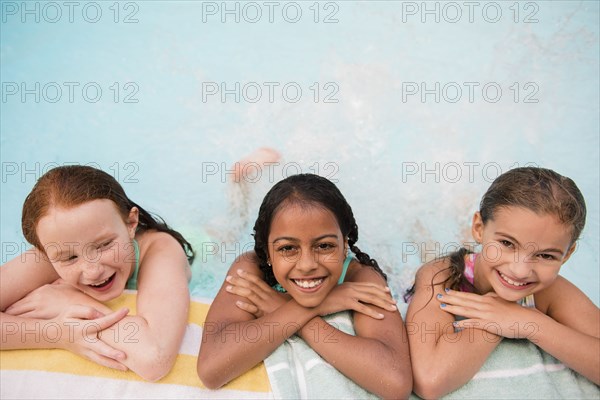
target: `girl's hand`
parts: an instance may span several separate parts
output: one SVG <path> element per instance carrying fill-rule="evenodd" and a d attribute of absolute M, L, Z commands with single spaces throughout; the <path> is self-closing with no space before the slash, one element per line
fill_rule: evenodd
<path fill-rule="evenodd" d="M 128 314 L 129 310 L 125 308 L 106 315 L 91 307 L 79 305 L 70 305 L 59 314 L 58 317 L 52 320 L 52 329 L 59 329 L 58 334 L 59 338 L 57 346 L 88 359 L 96 363 L 107 367 L 126 371 L 127 367 L 120 362 L 126 359 L 126 354 L 119 350 L 113 348 L 98 338 L 98 333 L 110 327 L 121 320 Z"/>
<path fill-rule="evenodd" d="M 226 281 L 230 284 L 226 288 L 227 292 L 246 298 L 248 302 L 239 301 L 235 302 L 237 307 L 252 314 L 257 318 L 274 311 L 291 299 L 288 294 L 278 292 L 257 276 L 249 273 L 241 269 L 237 269 L 237 276 L 227 276 Z"/>
<path fill-rule="evenodd" d="M 87 300 L 87 295 L 70 285 L 62 282 L 62 280 L 57 280 L 55 283 L 43 285 L 29 293 L 23 298 L 16 302 L 6 309 L 6 313 L 11 315 L 39 319 L 51 319 L 56 317 L 70 305 L 80 303 L 77 299 L 81 297 L 83 300 Z"/>
<path fill-rule="evenodd" d="M 538 331 L 538 326 L 535 322 L 536 313 L 540 313 L 537 309 L 524 307 L 516 303 L 502 299 L 496 293 L 492 292 L 482 295 L 451 290 L 447 289 L 446 294 L 438 294 L 437 298 L 440 303 L 441 309 L 452 314 L 465 317 L 466 319 L 452 323 L 457 328 L 474 328 L 484 330 L 491 333 L 508 338 L 529 339 Z"/>
<path fill-rule="evenodd" d="M 323 316 L 346 310 L 352 310 L 366 315 L 376 319 L 383 319 L 384 315 L 366 304 L 370 304 L 393 312 L 397 310 L 396 302 L 391 296 L 389 288 L 372 283 L 346 282 L 335 287 L 317 308 L 320 316 Z"/>

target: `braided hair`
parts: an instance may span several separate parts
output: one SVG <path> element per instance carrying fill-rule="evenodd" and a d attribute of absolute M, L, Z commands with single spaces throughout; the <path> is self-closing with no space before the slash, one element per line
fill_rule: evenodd
<path fill-rule="evenodd" d="M 277 284 L 272 267 L 268 262 L 268 239 L 272 221 L 276 213 L 285 205 L 296 204 L 315 205 L 326 209 L 333 213 L 338 223 L 343 237 L 347 238 L 349 247 L 361 264 L 372 268 L 376 271 L 387 281 L 387 276 L 381 269 L 376 261 L 367 254 L 361 251 L 356 245 L 358 238 L 358 228 L 351 208 L 337 187 L 327 179 L 314 174 L 299 174 L 290 176 L 274 185 L 264 198 L 259 210 L 258 216 L 254 226 L 254 235 L 255 244 L 254 249 L 259 261 L 259 267 L 263 273 L 266 283 L 272 286 Z"/>

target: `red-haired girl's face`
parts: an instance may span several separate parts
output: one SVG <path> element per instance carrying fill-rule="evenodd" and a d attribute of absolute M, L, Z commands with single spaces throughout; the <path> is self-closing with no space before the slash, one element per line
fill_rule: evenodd
<path fill-rule="evenodd" d="M 71 208 L 52 207 L 47 215 L 41 218 L 37 226 L 37 233 L 41 243 L 50 261 L 60 277 L 70 284 L 99 301 L 105 301 L 118 297 L 122 292 L 135 267 L 135 250 L 132 242 L 138 222 L 138 208 L 132 209 L 126 221 L 124 221 L 115 204 L 110 199 L 93 200 Z"/>
<path fill-rule="evenodd" d="M 284 207 L 276 213 L 272 221 L 268 241 L 268 251 L 274 274 L 277 280 L 298 303 L 306 307 L 314 307 L 320 304 L 331 290 L 336 286 L 340 277 L 345 256 L 345 241 L 335 216 L 327 209 L 309 205 L 290 204 Z"/>
<path fill-rule="evenodd" d="M 494 217 L 484 224 L 479 213 L 475 213 L 472 230 L 474 238 L 483 246 L 480 256 L 476 258 L 475 271 L 475 286 L 481 294 L 493 291 L 506 300 L 516 301 L 530 294 L 540 291 L 553 283 L 557 276 L 561 267 L 571 255 L 575 247 L 571 242 L 571 231 L 554 216 L 546 214 L 540 215 L 522 207 L 504 207 L 495 211 Z"/>

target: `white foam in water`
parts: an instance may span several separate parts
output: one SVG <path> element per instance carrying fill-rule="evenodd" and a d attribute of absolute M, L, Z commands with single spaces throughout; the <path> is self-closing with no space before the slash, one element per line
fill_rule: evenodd
<path fill-rule="evenodd" d="M 93 162 L 118 177 L 132 199 L 158 214 L 191 239 L 200 252 L 194 267 L 194 294 L 209 297 L 216 293 L 236 253 L 252 247 L 251 229 L 262 197 L 277 180 L 300 169 L 334 179 L 354 210 L 360 230 L 359 246 L 382 264 L 397 295 L 403 291 L 420 264 L 453 245 L 471 240 L 469 224 L 480 198 L 498 172 L 531 163 L 553 169 L 576 180 L 588 204 L 588 221 L 576 252 L 561 272 L 599 304 L 599 202 L 598 67 L 598 2 L 537 2 L 537 23 L 522 23 L 530 9 L 522 9 L 515 23 L 512 2 L 500 3 L 504 15 L 499 23 L 487 23 L 476 13 L 476 21 L 430 22 L 402 14 L 402 2 L 338 2 L 337 23 L 313 23 L 308 7 L 301 22 L 220 23 L 219 16 L 202 23 L 201 3 L 142 2 L 136 24 L 90 23 L 23 24 L 18 16 L 2 24 L 2 82 L 99 82 L 107 96 L 97 103 L 60 101 L 56 103 L 10 100 L 2 103 L 2 147 L 3 177 L 1 194 L 3 261 L 15 256 L 12 245 L 27 248 L 20 233 L 19 211 L 35 180 L 36 172 L 23 176 L 23 169 L 41 171 L 51 163 Z M 242 188 L 229 185 L 220 173 L 206 176 L 206 166 L 231 169 L 235 161 L 262 145 L 277 149 L 283 157 L 273 180 L 266 176 Z M 204 99 L 202 88 L 208 82 L 239 84 L 280 82 L 274 102 L 265 95 L 256 103 L 243 100 L 222 102 L 220 95 Z M 112 83 L 136 82 L 138 103 L 113 102 L 109 96 Z M 424 82 L 429 90 L 437 83 L 448 91 L 436 102 L 433 96 L 406 96 L 406 89 Z M 280 89 L 291 81 L 303 89 L 302 99 L 296 103 L 282 100 Z M 481 87 L 495 83 L 503 89 L 501 99 L 496 103 L 484 100 Z M 473 103 L 469 101 L 467 82 L 478 82 Z M 448 101 L 457 87 L 463 91 L 459 102 Z M 319 102 L 314 100 L 315 84 L 319 89 Z M 15 175 L 7 173 L 15 164 L 18 169 Z"/>

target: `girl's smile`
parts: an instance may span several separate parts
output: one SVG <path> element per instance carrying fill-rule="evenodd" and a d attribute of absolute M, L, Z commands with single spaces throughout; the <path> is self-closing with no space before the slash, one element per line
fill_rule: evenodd
<path fill-rule="evenodd" d="M 520 207 L 503 207 L 494 212 L 494 218 L 483 224 L 480 214 L 476 213 L 473 220 L 473 237 L 484 246 L 475 263 L 475 286 L 480 294 L 493 291 L 507 300 L 514 301 L 547 287 L 554 282 L 563 263 L 567 261 L 574 249 L 570 242 L 571 238 L 570 231 L 555 217 L 547 214 L 541 215 Z"/>
<path fill-rule="evenodd" d="M 41 218 L 37 227 L 38 235 L 49 259 L 61 278 L 99 301 L 107 301 L 120 295 L 133 271 L 135 264 L 135 254 L 132 242 L 137 224 L 137 209 L 133 208 L 126 223 L 114 203 L 110 200 L 103 199 L 90 201 L 70 208 L 51 208 L 47 215 Z"/>
<path fill-rule="evenodd" d="M 318 306 L 331 290 L 335 287 L 340 276 L 344 259 L 345 243 L 335 216 L 327 209 L 309 204 L 290 204 L 282 207 L 275 215 L 272 222 L 268 240 L 269 244 L 269 257 L 276 279 L 289 293 L 294 299 L 304 306 L 311 307 Z"/>

